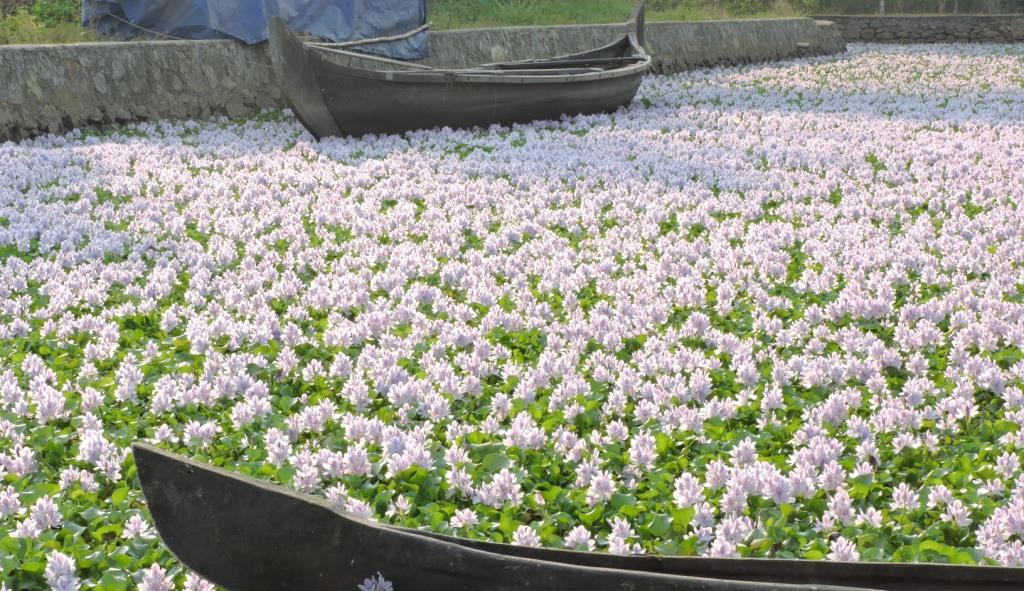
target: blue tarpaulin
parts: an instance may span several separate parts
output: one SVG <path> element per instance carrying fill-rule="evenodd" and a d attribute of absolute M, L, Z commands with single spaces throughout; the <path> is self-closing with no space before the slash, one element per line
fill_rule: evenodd
<path fill-rule="evenodd" d="M 235 38 L 250 45 L 268 39 L 267 16 L 280 16 L 294 32 L 307 33 L 337 42 L 403 34 L 426 23 L 426 0 L 84 0 L 83 5 L 83 24 L 96 28 L 102 34 L 124 38 L 157 33 L 176 38 L 191 39 Z M 426 57 L 427 44 L 426 31 L 405 40 L 356 48 L 400 59 L 418 59 Z"/>

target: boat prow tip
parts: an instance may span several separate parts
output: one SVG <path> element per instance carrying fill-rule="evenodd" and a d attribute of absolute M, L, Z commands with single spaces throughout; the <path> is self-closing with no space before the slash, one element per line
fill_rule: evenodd
<path fill-rule="evenodd" d="M 147 484 L 150 479 L 154 462 L 158 462 L 162 459 L 171 459 L 165 451 L 152 444 L 142 441 L 138 441 L 131 444 L 131 451 L 136 468 L 144 494 L 147 494 Z"/>

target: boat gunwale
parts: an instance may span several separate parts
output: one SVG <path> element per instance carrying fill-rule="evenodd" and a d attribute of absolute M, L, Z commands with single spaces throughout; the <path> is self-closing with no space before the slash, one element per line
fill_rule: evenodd
<path fill-rule="evenodd" d="M 646 582 L 661 582 L 687 586 L 683 588 L 728 591 L 742 590 L 747 591 L 879 591 L 875 589 L 858 587 L 753 581 L 723 577 L 707 577 L 678 573 L 596 566 L 574 561 L 551 561 L 536 557 L 493 552 L 461 543 L 458 537 L 438 535 L 426 535 L 424 531 L 385 524 L 344 511 L 326 499 L 298 491 L 273 483 L 164 450 L 150 443 L 138 441 L 131 445 L 137 466 L 140 452 L 149 458 L 146 462 L 172 463 L 187 468 L 189 473 L 204 472 L 242 484 L 275 496 L 281 496 L 325 510 L 328 514 L 355 525 L 433 546 L 432 551 L 452 549 L 466 559 L 490 559 L 524 568 L 529 567 L 561 570 L 568 576 L 577 573 L 621 575 L 629 573 Z M 203 569 L 184 556 L 180 545 L 167 542 L 168 524 L 154 515 L 153 520 L 159 535 L 173 555 L 184 565 L 218 585 L 225 586 L 224 579 Z M 152 494 L 156 489 L 147 484 L 144 475 L 140 473 L 139 478 L 146 505 L 153 506 Z M 564 554 L 583 555 L 588 553 L 560 551 Z"/>
<path fill-rule="evenodd" d="M 712 581 L 740 581 L 776 585 L 783 589 L 793 585 L 805 585 L 808 589 L 844 586 L 848 584 L 798 583 L 771 582 L 763 579 L 731 578 L 719 575 L 700 574 L 686 575 L 657 567 L 682 568 L 682 565 L 704 565 L 722 573 L 745 570 L 743 566 L 763 572 L 762 567 L 778 572 L 790 570 L 797 573 L 812 570 L 836 571 L 848 568 L 876 571 L 870 575 L 882 581 L 894 582 L 907 576 L 923 576 L 930 581 L 941 579 L 950 580 L 952 585 L 978 584 L 983 585 L 1009 585 L 1024 579 L 1024 567 L 930 563 L 818 561 L 803 559 L 757 558 L 722 558 L 701 556 L 631 555 L 622 556 L 553 548 L 519 548 L 523 553 L 506 549 L 516 547 L 490 541 L 466 539 L 426 530 L 391 525 L 364 518 L 342 510 L 325 498 L 291 489 L 285 486 L 167 451 L 149 443 L 137 442 L 132 445 L 134 455 L 138 452 L 196 470 L 205 471 L 263 491 L 320 507 L 339 517 L 366 527 L 402 535 L 429 538 L 443 546 L 449 544 L 485 554 L 546 563 L 554 563 L 612 571 L 630 571 Z M 150 501 L 144 481 L 143 492 Z M 604 565 L 592 564 L 604 560 Z M 630 566 L 615 566 L 616 562 Z"/>
<path fill-rule="evenodd" d="M 632 50 L 636 54 L 621 56 L 627 58 L 635 58 L 638 62 L 597 72 L 543 75 L 514 75 L 515 70 L 509 70 L 507 74 L 493 74 L 489 71 L 476 68 L 442 69 L 339 49 L 327 48 L 306 42 L 307 54 L 317 65 L 329 70 L 330 75 L 386 81 L 390 83 L 429 84 L 567 84 L 642 76 L 649 71 L 652 59 L 637 42 L 635 33 L 631 32 L 623 35 L 614 42 L 586 51 L 538 59 L 521 60 L 488 64 L 482 66 L 491 66 L 533 64 L 541 65 L 550 62 L 569 59 L 580 59 L 585 56 L 613 49 L 622 44 L 624 53 Z M 331 59 L 332 55 L 398 66 L 411 69 L 376 70 L 339 63 Z"/>

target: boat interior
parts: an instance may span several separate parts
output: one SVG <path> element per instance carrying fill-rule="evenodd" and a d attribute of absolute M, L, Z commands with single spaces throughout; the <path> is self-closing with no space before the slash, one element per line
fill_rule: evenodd
<path fill-rule="evenodd" d="M 476 74 L 499 75 L 505 73 L 516 76 L 529 75 L 533 76 L 578 74 L 614 70 L 644 61 L 647 57 L 635 47 L 628 36 L 624 36 L 614 42 L 598 48 L 583 52 L 546 58 L 490 63 L 468 68 L 438 68 L 418 62 L 397 60 L 361 52 L 349 43 L 341 44 L 306 41 L 306 47 L 319 54 L 330 62 L 351 67 L 377 71 L 418 71 L 453 72 L 461 74 Z"/>

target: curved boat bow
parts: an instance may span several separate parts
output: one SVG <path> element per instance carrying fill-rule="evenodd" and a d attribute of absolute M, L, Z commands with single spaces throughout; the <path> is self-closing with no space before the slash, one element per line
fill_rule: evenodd
<path fill-rule="evenodd" d="M 853 591 L 845 587 L 746 582 L 635 570 L 613 569 L 492 552 L 464 545 L 458 539 L 423 535 L 418 531 L 389 527 L 342 513 L 324 499 L 303 494 L 177 456 L 143 443 L 133 446 L 135 461 L 149 509 L 162 539 L 181 562 L 205 578 L 234 591 L 300 589 L 305 591 L 352 590 L 379 571 L 401 591 L 509 591 L 527 589 L 538 591 L 567 591 L 583 589 L 590 591 Z"/>
<path fill-rule="evenodd" d="M 270 19 L 270 55 L 298 120 L 316 137 L 378 133 L 393 133 L 444 126 L 462 128 L 554 119 L 564 114 L 589 114 L 614 111 L 632 100 L 652 60 L 643 47 L 643 0 L 639 0 L 622 36 L 608 45 L 578 53 L 549 58 L 480 65 L 474 68 L 442 69 L 355 52 L 351 47 L 382 40 L 374 39 L 339 44 L 302 42 L 280 20 Z"/>
<path fill-rule="evenodd" d="M 849 563 L 771 559 L 720 559 L 697 557 L 624 556 L 515 546 L 462 539 L 424 531 L 386 526 L 345 514 L 320 497 L 308 495 L 171 454 L 147 444 L 136 444 L 133 449 L 138 472 L 151 514 L 165 543 L 183 563 L 212 581 L 234 590 L 305 589 L 310 591 L 350 589 L 378 571 L 397 585 L 397 590 L 478 590 L 509 591 L 513 589 L 610 591 L 631 589 L 660 590 L 753 591 L 772 589 L 783 591 L 867 588 L 894 591 L 958 591 L 968 589 L 1019 591 L 1024 588 L 1024 568 L 927 564 Z"/>

